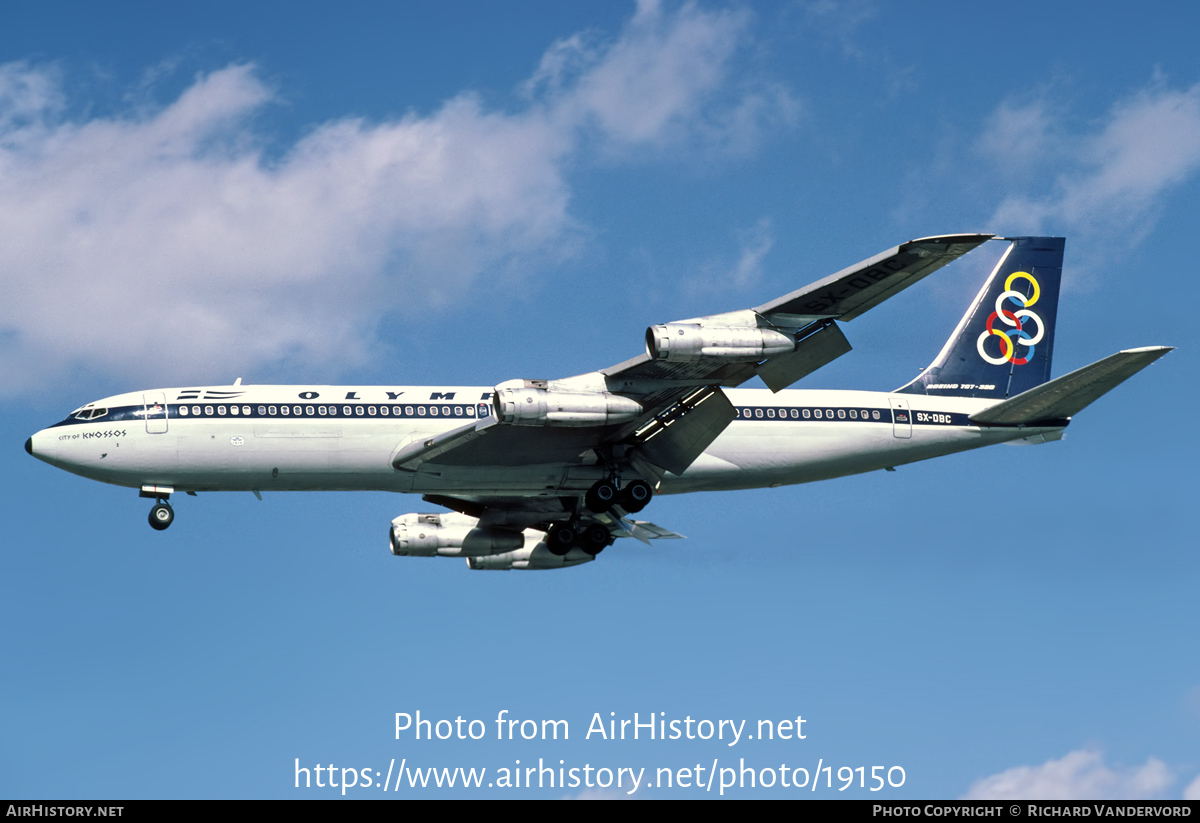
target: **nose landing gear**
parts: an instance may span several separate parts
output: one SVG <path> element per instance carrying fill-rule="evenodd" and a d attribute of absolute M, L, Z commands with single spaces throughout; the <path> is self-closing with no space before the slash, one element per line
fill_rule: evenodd
<path fill-rule="evenodd" d="M 156 530 L 161 531 L 169 527 L 173 521 L 174 517 L 173 509 L 165 499 L 160 499 L 157 503 L 151 510 L 149 514 L 149 525 Z"/>

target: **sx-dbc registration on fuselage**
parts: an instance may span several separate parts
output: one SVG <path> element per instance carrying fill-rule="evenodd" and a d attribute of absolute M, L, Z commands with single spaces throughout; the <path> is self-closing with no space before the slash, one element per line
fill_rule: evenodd
<path fill-rule="evenodd" d="M 1043 442 L 1058 439 L 1074 414 L 1171 349 L 1157 346 L 1123 351 L 1054 380 L 1049 377 L 1065 240 L 1045 237 L 1004 238 L 1009 247 L 932 365 L 910 383 L 892 392 L 789 390 L 790 385 L 851 349 L 840 326 L 993 237 L 967 234 L 916 239 L 756 308 L 651 326 L 646 332 L 646 353 L 611 368 L 561 380 L 512 380 L 492 386 L 228 386 L 161 389 L 112 396 L 89 404 L 28 439 L 26 450 L 43 461 L 91 479 L 136 488 L 155 501 L 149 523 L 164 530 L 175 516 L 167 498 L 180 491 L 381 490 L 415 493 L 451 512 L 401 515 L 392 522 L 389 544 L 396 555 L 465 557 L 474 569 L 549 569 L 587 563 L 618 537 L 673 538 L 680 535 L 633 517 L 658 493 L 724 490 L 795 484 L 865 472 L 1007 441 Z M 736 389 L 756 376 L 768 389 Z"/>

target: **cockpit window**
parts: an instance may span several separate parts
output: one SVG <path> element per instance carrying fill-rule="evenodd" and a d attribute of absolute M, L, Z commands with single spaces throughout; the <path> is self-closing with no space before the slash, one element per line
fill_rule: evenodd
<path fill-rule="evenodd" d="M 105 408 L 99 408 L 92 411 L 90 419 L 94 420 L 105 416 L 108 414 L 108 410 Z"/>
<path fill-rule="evenodd" d="M 72 413 L 70 416 L 78 420 L 85 421 L 99 418 L 108 414 L 107 408 L 84 408 Z"/>

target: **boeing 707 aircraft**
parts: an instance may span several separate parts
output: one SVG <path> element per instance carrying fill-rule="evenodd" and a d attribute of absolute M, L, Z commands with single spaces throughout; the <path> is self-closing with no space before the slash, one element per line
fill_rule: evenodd
<path fill-rule="evenodd" d="M 170 495 L 213 491 L 383 490 L 417 494 L 446 512 L 405 514 L 392 521 L 388 537 L 394 555 L 465 557 L 471 569 L 552 569 L 587 563 L 618 538 L 659 539 L 681 536 L 635 517 L 658 494 L 770 487 L 843 477 L 1008 441 L 1040 443 L 1059 439 L 1074 414 L 1169 351 L 1170 346 L 1124 350 L 1059 378 L 1049 377 L 1065 239 L 962 234 L 915 239 L 755 308 L 655 325 L 646 330 L 644 353 L 612 367 L 565 379 L 516 379 L 489 386 L 226 385 L 138 391 L 91 402 L 28 439 L 25 450 L 47 463 L 92 479 L 137 489 L 154 502 L 149 525 L 166 530 L 174 518 Z M 933 363 L 913 381 L 891 392 L 794 390 L 787 387 L 851 349 L 841 327 L 956 258 L 993 239 L 1010 245 Z M 737 388 L 757 376 L 767 389 Z"/>

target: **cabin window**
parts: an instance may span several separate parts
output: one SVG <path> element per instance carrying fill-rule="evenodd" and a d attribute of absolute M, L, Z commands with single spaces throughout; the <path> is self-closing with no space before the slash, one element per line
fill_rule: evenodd
<path fill-rule="evenodd" d="M 845 419 L 846 415 L 845 410 L 840 409 L 837 411 L 837 415 L 839 419 Z"/>
<path fill-rule="evenodd" d="M 411 417 L 414 413 L 414 408 L 411 406 L 406 406 L 404 410 L 406 416 L 410 416 Z"/>
<path fill-rule="evenodd" d="M 872 414 L 872 419 L 876 420 L 880 419 L 880 413 L 877 411 L 873 411 Z"/>
<path fill-rule="evenodd" d="M 367 413 L 371 416 L 375 416 L 377 411 L 376 407 L 372 406 L 368 406 Z"/>
<path fill-rule="evenodd" d="M 204 412 L 206 416 L 212 416 L 214 412 L 213 406 L 204 406 Z"/>
<path fill-rule="evenodd" d="M 352 414 L 351 407 L 347 405 L 348 406 L 343 406 L 342 412 L 343 416 L 349 416 Z"/>
<path fill-rule="evenodd" d="M 179 416 L 187 416 L 188 412 L 188 408 L 185 406 L 180 406 L 178 412 Z"/>
<path fill-rule="evenodd" d="M 239 413 L 239 407 L 237 406 L 231 406 L 230 409 L 230 414 L 233 415 L 238 415 Z"/>

